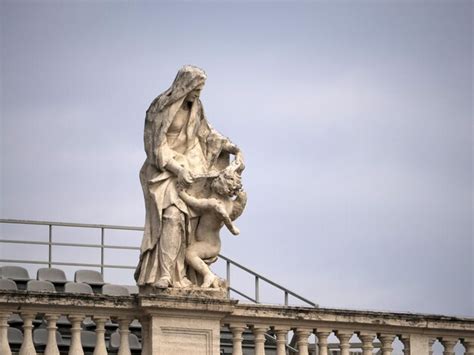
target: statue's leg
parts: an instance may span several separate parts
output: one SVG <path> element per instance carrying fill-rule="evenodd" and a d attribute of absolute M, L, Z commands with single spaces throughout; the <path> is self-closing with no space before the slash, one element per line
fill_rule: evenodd
<path fill-rule="evenodd" d="M 205 242 L 197 242 L 188 247 L 186 254 L 186 260 L 189 265 L 198 273 L 203 276 L 203 282 L 200 286 L 206 288 L 211 286 L 218 277 L 214 274 L 213 274 L 209 267 L 203 260 L 203 258 L 206 259 L 210 257 L 214 257 L 219 253 L 218 247 L 209 243 Z"/>
<path fill-rule="evenodd" d="M 162 224 L 162 232 L 160 236 L 159 249 L 160 278 L 154 286 L 165 288 L 171 285 L 172 279 L 172 275 L 174 274 L 178 256 L 183 242 L 184 230 L 184 217 L 181 211 L 176 206 L 170 206 L 164 210 Z"/>

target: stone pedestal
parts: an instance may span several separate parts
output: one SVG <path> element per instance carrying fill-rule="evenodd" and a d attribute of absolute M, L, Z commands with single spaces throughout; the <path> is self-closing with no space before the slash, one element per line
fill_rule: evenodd
<path fill-rule="evenodd" d="M 160 289 L 155 287 L 149 286 L 139 286 L 139 294 L 144 296 L 157 297 L 178 297 L 188 299 L 211 299 L 228 300 L 228 292 L 227 288 L 224 284 L 222 288 L 203 288 L 199 287 L 179 288 L 172 288 Z"/>
<path fill-rule="evenodd" d="M 411 355 L 429 355 L 430 353 L 431 348 L 429 344 L 429 337 L 425 335 L 417 334 L 411 334 L 409 337 L 409 350 L 408 354 Z"/>
<path fill-rule="evenodd" d="M 149 353 L 144 355 L 180 355 L 184 354 L 203 355 L 220 355 L 220 331 L 221 321 L 224 317 L 232 312 L 237 301 L 232 301 L 226 298 L 214 298 L 207 296 L 199 297 L 197 293 L 171 289 L 158 294 L 150 295 L 138 295 L 139 304 L 146 314 L 148 326 L 148 339 L 143 339 L 145 348 Z"/>

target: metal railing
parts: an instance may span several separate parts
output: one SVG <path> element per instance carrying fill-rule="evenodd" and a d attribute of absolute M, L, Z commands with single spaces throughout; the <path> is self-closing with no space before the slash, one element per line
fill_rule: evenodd
<path fill-rule="evenodd" d="M 45 221 L 24 220 L 10 219 L 0 219 L 0 223 L 7 224 L 36 225 L 48 226 L 48 241 L 17 240 L 7 239 L 0 239 L 0 243 L 36 245 L 44 245 L 48 246 L 48 261 L 36 260 L 6 259 L 0 259 L 0 262 L 7 263 L 17 263 L 47 265 L 50 269 L 53 265 L 60 266 L 69 266 L 92 267 L 100 268 L 102 275 L 105 268 L 126 269 L 130 269 L 134 270 L 137 267 L 126 265 L 105 264 L 105 249 L 117 249 L 139 251 L 140 247 L 105 244 L 105 230 L 135 231 L 143 231 L 143 227 L 94 224 L 72 223 Z M 226 262 L 226 280 L 230 291 L 254 303 L 260 303 L 260 281 L 263 281 L 283 292 L 284 298 L 284 305 L 289 305 L 289 295 L 313 307 L 317 307 L 317 304 L 307 299 L 250 269 L 223 255 L 218 256 Z M 87 263 L 61 262 L 53 260 L 53 246 L 79 247 L 82 248 L 96 248 L 100 249 L 100 263 Z M 55 242 L 53 239 L 53 227 L 89 228 L 100 230 L 100 244 L 76 243 Z M 254 277 L 254 297 L 248 295 L 236 289 L 231 286 L 231 267 L 233 266 L 242 270 Z"/>

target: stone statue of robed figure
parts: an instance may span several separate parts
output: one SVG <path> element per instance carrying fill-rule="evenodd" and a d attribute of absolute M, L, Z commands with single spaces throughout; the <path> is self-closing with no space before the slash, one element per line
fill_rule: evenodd
<path fill-rule="evenodd" d="M 219 229 L 224 225 L 234 234 L 239 234 L 238 230 L 232 223 L 242 212 L 246 203 L 246 193 L 242 190 L 241 175 L 244 168 L 243 158 L 239 148 L 228 139 L 212 128 L 207 120 L 199 97 L 207 76 L 202 69 L 192 66 L 184 66 L 179 71 L 171 87 L 156 98 L 146 112 L 144 135 L 146 159 L 140 172 L 140 179 L 143 190 L 146 208 L 146 221 L 139 262 L 135 274 L 136 283 L 140 286 L 151 286 L 159 288 L 176 287 L 218 287 L 218 278 L 209 270 L 209 265 L 216 260 L 220 249 Z"/>

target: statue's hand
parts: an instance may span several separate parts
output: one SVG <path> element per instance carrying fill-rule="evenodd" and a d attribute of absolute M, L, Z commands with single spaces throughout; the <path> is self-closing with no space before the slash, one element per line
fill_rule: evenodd
<path fill-rule="evenodd" d="M 236 164 L 238 167 L 237 171 L 240 175 L 245 168 L 245 166 L 242 153 L 240 152 L 239 151 L 236 155 L 235 160 Z"/>
<path fill-rule="evenodd" d="M 190 171 L 184 168 L 180 169 L 177 177 L 178 179 L 178 185 L 184 186 L 188 186 L 192 184 L 194 181 L 194 179 Z"/>
<path fill-rule="evenodd" d="M 240 150 L 238 146 L 234 144 L 229 141 L 226 141 L 223 146 L 223 150 L 224 150 L 232 154 L 236 155 Z"/>

